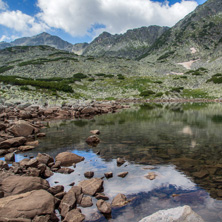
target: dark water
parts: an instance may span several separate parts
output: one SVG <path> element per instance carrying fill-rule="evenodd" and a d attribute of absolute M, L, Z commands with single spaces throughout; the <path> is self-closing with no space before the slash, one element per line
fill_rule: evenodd
<path fill-rule="evenodd" d="M 114 177 L 108 180 L 104 178 L 104 192 L 111 200 L 117 193 L 123 193 L 129 198 L 135 198 L 128 205 L 119 209 L 113 209 L 111 221 L 137 221 L 159 210 L 185 205 L 190 205 L 194 211 L 203 217 L 205 221 L 222 221 L 222 110 L 222 104 L 203 104 L 151 104 L 139 106 L 113 114 L 98 116 L 91 120 L 62 121 L 50 123 L 50 128 L 46 129 L 47 137 L 40 140 L 40 146 L 27 155 L 35 155 L 39 152 L 45 152 L 55 157 L 58 153 L 68 150 L 85 157 L 85 161 L 78 164 L 73 173 L 69 175 L 55 174 L 49 179 L 50 185 L 55 185 L 55 180 L 66 186 L 66 190 L 70 190 L 69 184 L 74 181 L 77 186 L 79 181 L 84 179 L 83 172 L 91 170 L 95 172 L 95 177 L 102 177 L 105 172 L 113 171 Z M 99 129 L 101 142 L 97 147 L 91 148 L 84 142 L 93 129 Z M 108 221 L 98 213 L 94 201 L 94 206 L 90 208 L 83 208 L 82 212 L 87 216 L 87 220 L 102 221 Z M 117 168 L 116 161 L 117 157 L 123 157 L 128 161 L 123 165 Z M 152 181 L 144 177 L 150 172 L 155 172 L 158 176 Z M 126 171 L 130 173 L 124 178 L 118 178 L 117 173 Z M 19 160 L 25 157 L 20 154 L 15 157 Z M 100 156 L 95 155 L 97 151 L 101 152 Z M 154 166 L 154 169 L 147 169 Z"/>

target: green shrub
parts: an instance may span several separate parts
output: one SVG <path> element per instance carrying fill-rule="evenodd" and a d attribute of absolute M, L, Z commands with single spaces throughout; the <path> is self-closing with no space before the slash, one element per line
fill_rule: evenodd
<path fill-rule="evenodd" d="M 14 66 L 3 66 L 1 67 L 0 68 L 0 73 L 2 73 L 9 70 L 14 68 Z"/>
<path fill-rule="evenodd" d="M 155 97 L 159 97 L 163 96 L 163 93 L 161 92 L 159 92 L 155 94 Z"/>
<path fill-rule="evenodd" d="M 118 74 L 117 76 L 119 80 L 124 80 L 125 78 L 122 74 Z"/>
<path fill-rule="evenodd" d="M 86 75 L 82 73 L 77 73 L 73 75 L 73 77 L 80 80 L 88 77 L 86 76 L 88 75 Z"/>
<path fill-rule="evenodd" d="M 141 95 L 139 96 L 148 97 L 155 94 L 155 92 L 151 90 L 145 90 L 147 91 L 143 91 L 139 94 Z"/>

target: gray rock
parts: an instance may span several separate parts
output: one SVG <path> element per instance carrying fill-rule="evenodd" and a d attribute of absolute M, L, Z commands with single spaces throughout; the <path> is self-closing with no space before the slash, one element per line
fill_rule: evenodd
<path fill-rule="evenodd" d="M 106 202 L 103 200 L 98 200 L 96 204 L 97 207 L 99 211 L 105 214 L 110 214 L 111 212 L 111 204 Z"/>
<path fill-rule="evenodd" d="M 81 201 L 81 204 L 79 204 L 83 207 L 91 207 L 93 205 L 92 200 L 93 199 L 89 196 L 84 196 Z"/>
<path fill-rule="evenodd" d="M 146 217 L 139 221 L 140 222 L 166 222 L 170 221 L 177 222 L 204 222 L 204 220 L 197 214 L 192 210 L 190 206 L 184 205 L 186 206 L 181 207 L 173 208 L 166 210 L 161 210 L 147 217 Z"/>
<path fill-rule="evenodd" d="M 103 180 L 98 178 L 93 178 L 91 179 L 82 181 L 77 185 L 80 186 L 82 189 L 82 191 L 84 194 L 93 196 L 103 188 Z"/>
<path fill-rule="evenodd" d="M 123 194 L 117 194 L 114 198 L 111 204 L 113 207 L 120 207 L 125 206 L 128 202 L 126 196 Z"/>

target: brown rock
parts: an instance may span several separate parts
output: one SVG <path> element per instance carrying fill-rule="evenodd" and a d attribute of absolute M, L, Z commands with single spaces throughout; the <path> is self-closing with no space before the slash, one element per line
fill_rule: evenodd
<path fill-rule="evenodd" d="M 98 201 L 100 199 L 105 200 L 109 200 L 109 197 L 108 197 L 101 193 L 98 193 L 98 195 L 97 193 L 95 197 Z"/>
<path fill-rule="evenodd" d="M 69 168 L 61 168 L 57 170 L 58 173 L 65 174 L 72 174 L 70 173 L 74 172 L 74 170 Z"/>
<path fill-rule="evenodd" d="M 202 170 L 198 172 L 193 173 L 193 176 L 201 179 L 202 178 L 203 178 L 209 175 L 209 172 L 208 171 L 203 169 L 204 170 Z"/>
<path fill-rule="evenodd" d="M 28 168 L 28 167 L 32 167 L 37 168 L 39 163 L 37 159 L 32 159 L 28 161 L 23 164 Z"/>
<path fill-rule="evenodd" d="M 45 137 L 47 135 L 44 133 L 39 133 L 38 132 L 37 137 Z"/>
<path fill-rule="evenodd" d="M 13 153 L 10 153 L 6 154 L 4 158 L 5 158 L 5 161 L 15 161 L 15 154 Z"/>
<path fill-rule="evenodd" d="M 92 200 L 93 199 L 89 196 L 84 196 L 81 201 L 81 204 L 80 205 L 85 208 L 86 207 L 91 207 L 93 205 Z"/>
<path fill-rule="evenodd" d="M 19 149 L 19 151 L 25 152 L 29 150 L 31 150 L 35 148 L 36 147 L 32 146 L 26 145 L 28 146 L 21 146 L 17 149 Z"/>
<path fill-rule="evenodd" d="M 90 133 L 95 135 L 99 135 L 100 133 L 100 131 L 98 130 L 91 130 Z"/>
<path fill-rule="evenodd" d="M 96 111 L 93 107 L 86 107 L 81 110 L 81 114 L 88 115 L 94 115 Z"/>
<path fill-rule="evenodd" d="M 52 194 L 53 195 L 55 195 L 59 193 L 64 191 L 64 186 L 60 185 L 56 185 L 58 186 L 50 187 L 48 190 L 48 192 Z"/>
<path fill-rule="evenodd" d="M 63 152 L 59 154 L 58 154 L 55 159 L 57 160 L 55 161 L 59 161 L 61 162 L 61 166 L 70 166 L 74 163 L 78 163 L 84 160 L 86 158 L 77 155 L 73 153 L 69 152 Z"/>
<path fill-rule="evenodd" d="M 45 153 L 38 153 L 37 157 L 35 158 L 40 162 L 38 163 L 42 163 L 48 165 L 50 163 L 54 162 L 54 159 L 49 155 Z"/>
<path fill-rule="evenodd" d="M 40 170 L 37 169 L 32 167 L 29 167 L 28 170 L 30 176 L 35 177 L 39 177 L 40 175 Z"/>
<path fill-rule="evenodd" d="M 26 167 L 26 164 L 31 160 L 27 158 L 23 158 L 25 159 L 22 159 L 19 163 L 21 167 Z"/>
<path fill-rule="evenodd" d="M 0 169 L 4 169 L 8 170 L 9 168 L 8 164 L 4 161 L 2 160 L 0 160 Z"/>
<path fill-rule="evenodd" d="M 100 140 L 97 136 L 93 135 L 94 136 L 90 136 L 86 139 L 86 143 L 89 145 L 94 147 L 98 145 L 100 141 Z"/>
<path fill-rule="evenodd" d="M 26 141 L 25 137 L 17 137 L 9 139 L 8 139 L 0 143 L 0 149 L 6 149 L 12 147 L 17 147 L 23 145 Z"/>
<path fill-rule="evenodd" d="M 69 212 L 67 214 L 64 220 L 62 221 L 65 222 L 82 222 L 85 218 L 85 216 L 81 213 L 80 212 L 78 209 L 74 209 Z"/>
<path fill-rule="evenodd" d="M 0 123 L 0 130 L 5 130 L 7 127 L 7 125 L 2 123 Z"/>
<path fill-rule="evenodd" d="M 121 178 L 127 177 L 125 176 L 129 173 L 127 172 L 123 172 L 121 173 L 120 174 L 119 172 L 118 177 L 123 177 Z"/>
<path fill-rule="evenodd" d="M 98 178 L 93 178 L 91 179 L 82 181 L 77 185 L 80 186 L 82 189 L 82 191 L 84 194 L 93 196 L 103 188 L 103 180 Z"/>
<path fill-rule="evenodd" d="M 104 173 L 105 177 L 108 178 L 112 178 L 113 177 L 113 173 L 112 172 L 111 172 Z"/>
<path fill-rule="evenodd" d="M 86 172 L 85 171 L 84 176 L 87 178 L 92 178 L 94 176 L 94 172 L 90 171 Z"/>
<path fill-rule="evenodd" d="M 8 149 L 0 149 L 0 156 L 2 156 L 8 153 L 9 153 Z"/>
<path fill-rule="evenodd" d="M 0 222 L 32 222 L 32 220 L 31 219 L 19 218 L 11 218 L 1 217 L 0 215 Z"/>
<path fill-rule="evenodd" d="M 154 180 L 155 179 L 157 175 L 153 172 L 149 172 L 148 175 L 145 176 L 146 178 L 150 180 Z"/>
<path fill-rule="evenodd" d="M 46 166 L 45 171 L 44 170 L 43 176 L 44 178 L 48 178 L 52 176 L 54 174 L 50 169 L 50 168 Z"/>
<path fill-rule="evenodd" d="M 67 192 L 61 192 L 56 194 L 55 193 L 55 197 L 61 200 L 62 198 L 63 200 L 63 198 L 66 193 Z"/>
<path fill-rule="evenodd" d="M 19 137 L 23 136 L 26 137 L 34 133 L 35 131 L 35 127 L 34 127 L 27 122 L 23 120 L 19 120 L 19 121 L 14 123 L 16 124 L 14 125 L 7 130 L 12 133 L 15 136 Z"/>
<path fill-rule="evenodd" d="M 3 198 L 4 196 L 4 192 L 2 191 L 0 191 L 0 198 Z"/>
<path fill-rule="evenodd" d="M 111 204 L 106 202 L 103 200 L 98 200 L 96 204 L 97 207 L 99 211 L 105 214 L 110 214 L 111 212 Z"/>
<path fill-rule="evenodd" d="M 1 188 L 4 193 L 5 196 L 15 195 L 18 194 L 23 193 L 34 190 L 38 190 L 43 189 L 47 190 L 49 187 L 49 183 L 45 180 L 41 178 L 37 177 L 18 176 L 10 176 L 8 177 L 2 181 L 2 186 Z"/>
<path fill-rule="evenodd" d="M 35 217 L 37 215 L 50 215 L 54 213 L 54 197 L 46 191 L 44 190 L 36 190 L 34 191 L 28 192 L 20 194 L 2 198 L 0 200 L 0 215 L 5 217 L 6 218 L 26 218 L 30 219 Z"/>
<path fill-rule="evenodd" d="M 122 158 L 117 158 L 117 166 L 119 166 L 123 165 L 126 161 Z"/>
<path fill-rule="evenodd" d="M 65 217 L 69 211 L 70 211 L 75 207 L 79 197 L 81 195 L 82 191 L 81 187 L 77 186 L 73 186 L 65 195 L 62 200 L 59 206 L 59 209 L 62 217 Z"/>
<path fill-rule="evenodd" d="M 120 207 L 125 206 L 128 202 L 126 196 L 123 194 L 117 194 L 114 198 L 111 204 L 113 207 Z"/>
<path fill-rule="evenodd" d="M 31 113 L 27 111 L 20 111 L 19 116 L 21 119 L 31 119 L 32 117 Z"/>
<path fill-rule="evenodd" d="M 39 145 L 39 141 L 38 140 L 34 141 L 26 142 L 26 145 L 29 146 L 34 146 L 35 147 Z"/>

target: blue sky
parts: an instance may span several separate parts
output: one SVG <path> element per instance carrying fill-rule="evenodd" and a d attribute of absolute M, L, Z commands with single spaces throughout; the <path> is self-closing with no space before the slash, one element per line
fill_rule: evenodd
<path fill-rule="evenodd" d="M 53 35 L 57 35 L 63 39 L 72 43 L 89 42 L 94 38 L 104 31 L 114 34 L 124 33 L 126 30 L 143 26 L 155 25 L 168 26 L 172 26 L 186 15 L 195 9 L 199 4 L 203 4 L 206 0 L 120 0 L 0 0 L 0 41 L 6 41 L 8 42 L 21 37 L 35 35 L 45 31 Z"/>

